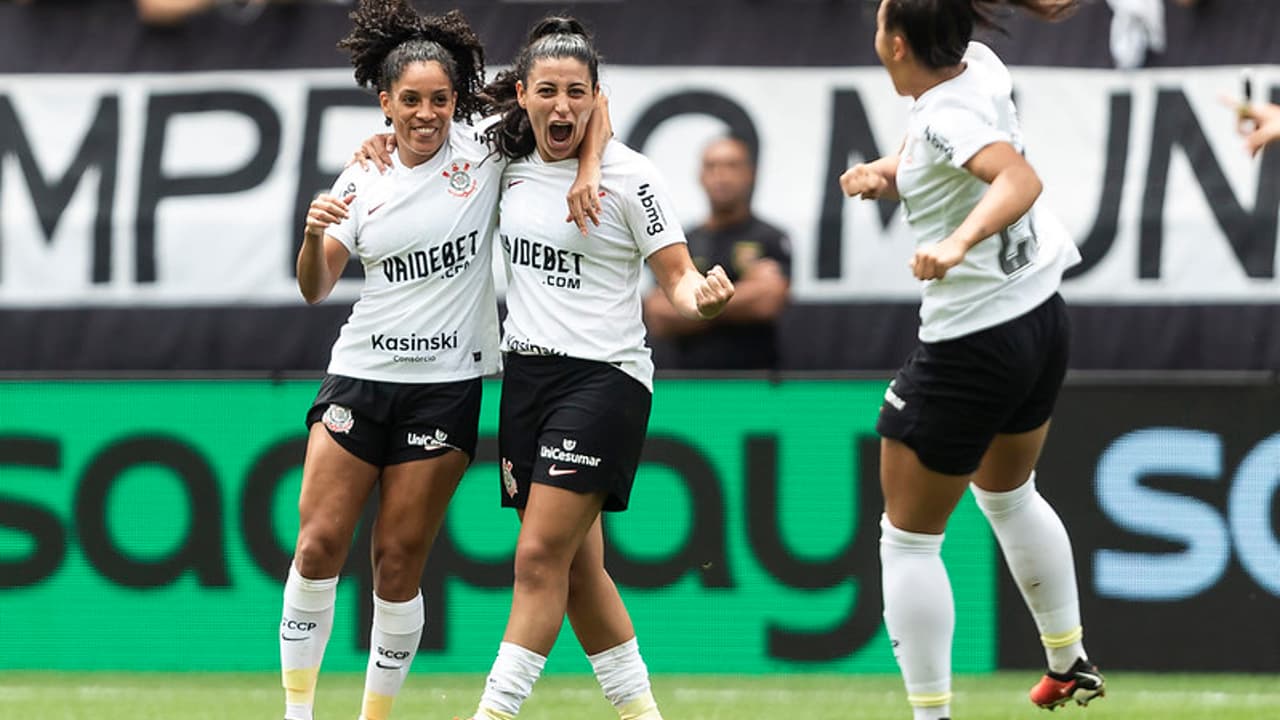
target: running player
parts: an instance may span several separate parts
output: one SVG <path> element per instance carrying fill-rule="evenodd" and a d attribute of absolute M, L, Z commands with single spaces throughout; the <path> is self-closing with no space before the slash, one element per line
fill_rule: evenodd
<path fill-rule="evenodd" d="M 913 98 L 905 139 L 897 154 L 851 168 L 840 180 L 846 194 L 865 198 L 900 197 L 918 247 L 909 267 L 923 285 L 919 345 L 887 389 L 877 428 L 881 436 L 881 480 L 885 501 L 881 540 L 885 618 L 916 720 L 936 720 L 950 716 L 950 654 L 955 618 L 950 586 L 940 555 L 947 520 L 968 487 L 989 521 L 1039 630 L 1049 670 L 1029 694 L 1033 704 L 1052 709 L 1073 699 L 1082 704 L 1104 693 L 1104 680 L 1085 654 L 1071 544 L 1060 519 L 1035 488 L 1035 469 L 1067 363 L 1069 334 L 1064 303 L 1057 293 L 1064 270 L 1080 260 L 1067 233 L 1036 203 L 1042 184 L 1025 159 L 1008 70 L 988 47 L 970 41 L 975 25 L 992 26 L 989 14 L 997 0 L 881 0 L 874 46 L 898 93 Z M 1072 11 L 1074 0 L 1007 0 L 1049 20 Z"/>

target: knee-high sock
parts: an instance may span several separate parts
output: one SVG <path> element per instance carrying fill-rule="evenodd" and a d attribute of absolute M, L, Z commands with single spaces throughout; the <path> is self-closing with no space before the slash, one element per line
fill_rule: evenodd
<path fill-rule="evenodd" d="M 286 693 L 285 720 L 312 720 L 315 688 L 326 645 L 331 634 L 338 577 L 319 579 L 304 578 L 292 565 L 285 586 L 280 638 L 282 683 Z"/>
<path fill-rule="evenodd" d="M 1038 627 L 1050 670 L 1063 673 L 1069 669 L 1077 657 L 1087 658 L 1082 643 L 1082 631 L 1073 554 L 1068 535 L 1059 516 L 1037 491 L 1034 471 L 1027 482 L 1017 489 L 1006 492 L 989 492 L 975 486 L 971 488 L 978 505 L 987 517 L 1004 555 L 1007 564 Z"/>
<path fill-rule="evenodd" d="M 595 674 L 606 697 L 619 713 L 620 720 L 663 720 L 652 694 L 648 671 L 639 651 L 637 642 L 634 637 L 626 642 L 588 657 Z"/>
<path fill-rule="evenodd" d="M 370 641 L 370 655 L 367 665 L 361 720 L 387 720 L 391 713 L 392 705 L 408 674 L 423 632 L 425 611 L 423 598 L 420 592 L 414 599 L 403 602 L 390 602 L 374 595 L 374 610 Z"/>
<path fill-rule="evenodd" d="M 932 720 L 949 716 L 951 693 L 951 650 L 955 619 L 951 587 L 940 553 L 944 536 L 909 532 L 894 527 L 886 517 L 882 517 L 880 546 L 885 620 L 916 720 Z"/>

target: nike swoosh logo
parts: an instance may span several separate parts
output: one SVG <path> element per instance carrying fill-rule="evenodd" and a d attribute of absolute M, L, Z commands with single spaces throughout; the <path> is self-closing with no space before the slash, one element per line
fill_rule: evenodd
<path fill-rule="evenodd" d="M 285 641 L 300 641 L 310 639 L 306 636 L 300 637 L 290 637 L 281 633 L 281 639 Z"/>
<path fill-rule="evenodd" d="M 367 213 L 367 217 L 372 215 L 387 203 L 384 202 L 370 208 Z"/>
<path fill-rule="evenodd" d="M 548 474 L 553 477 L 573 474 L 577 473 L 577 469 L 562 469 L 558 468 L 553 464 L 548 469 Z"/>
<path fill-rule="evenodd" d="M 398 670 L 403 667 L 400 665 L 388 665 L 384 664 L 380 661 L 375 661 L 375 665 L 380 668 L 390 670 Z"/>
<path fill-rule="evenodd" d="M 511 180 L 507 185 L 508 189 L 524 182 L 524 180 Z"/>

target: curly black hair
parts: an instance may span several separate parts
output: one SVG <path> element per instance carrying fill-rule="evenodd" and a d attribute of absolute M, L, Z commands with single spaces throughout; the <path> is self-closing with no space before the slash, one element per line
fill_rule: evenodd
<path fill-rule="evenodd" d="M 466 122 L 486 106 L 478 95 L 485 83 L 484 51 L 479 39 L 461 12 L 452 10 L 442 16 L 425 16 L 419 13 L 405 0 L 361 0 L 350 16 L 355 26 L 338 44 L 339 48 L 349 52 L 357 84 L 378 91 L 388 91 L 410 63 L 435 60 L 445 69 L 458 96 L 453 119 Z"/>
<path fill-rule="evenodd" d="M 516 86 L 517 81 L 527 83 L 530 70 L 536 61 L 549 58 L 574 58 L 586 64 L 593 84 L 598 84 L 600 57 L 587 31 L 579 21 L 570 17 L 552 16 L 543 19 L 531 29 L 526 44 L 518 55 L 511 70 L 503 71 L 483 89 L 481 96 L 485 103 L 485 114 L 501 114 L 501 119 L 486 130 L 486 139 L 495 151 L 510 159 L 517 159 L 530 154 L 536 149 L 536 140 L 526 111 L 518 105 Z"/>

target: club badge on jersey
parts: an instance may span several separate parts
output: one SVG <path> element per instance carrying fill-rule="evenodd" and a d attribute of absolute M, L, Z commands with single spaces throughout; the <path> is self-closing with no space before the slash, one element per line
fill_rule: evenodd
<path fill-rule="evenodd" d="M 469 162 L 465 162 L 461 165 L 456 163 L 452 164 L 450 169 L 443 171 L 443 176 L 449 180 L 449 193 L 457 197 L 466 198 L 473 194 L 478 187 L 478 183 L 469 172 L 472 166 Z"/>

